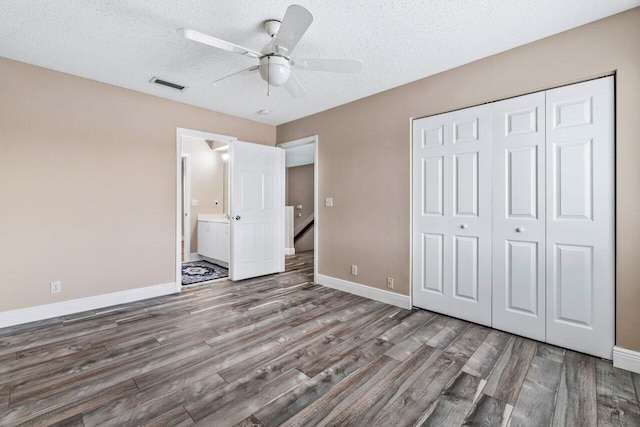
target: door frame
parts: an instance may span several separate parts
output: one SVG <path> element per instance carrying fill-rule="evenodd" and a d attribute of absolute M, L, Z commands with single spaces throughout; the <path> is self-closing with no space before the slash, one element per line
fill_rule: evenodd
<path fill-rule="evenodd" d="M 285 149 L 315 143 L 314 164 L 314 282 L 318 282 L 319 248 L 319 199 L 319 138 L 317 134 L 301 138 L 276 144 L 276 147 Z M 286 175 L 285 177 L 285 184 L 286 182 Z"/>
<path fill-rule="evenodd" d="M 183 234 L 182 239 L 184 246 L 183 255 L 185 263 L 191 261 L 191 249 L 190 242 L 191 244 L 190 225 L 191 219 L 190 198 L 190 154 L 186 153 L 181 153 L 182 161 L 181 165 L 183 169 L 182 178 L 183 176 L 183 193 L 181 198 L 183 202 L 182 206 L 184 210 L 181 214 L 183 229 Z"/>
<path fill-rule="evenodd" d="M 175 229 L 176 233 L 175 238 L 175 289 L 177 293 L 182 292 L 181 266 L 182 223 L 183 217 L 182 206 L 183 200 L 182 177 L 182 137 L 190 137 L 225 142 L 230 144 L 235 141 L 237 141 L 237 137 L 176 127 L 176 161 L 175 165 L 176 171 L 175 191 L 176 191 Z M 230 263 L 234 260 L 230 259 Z"/>

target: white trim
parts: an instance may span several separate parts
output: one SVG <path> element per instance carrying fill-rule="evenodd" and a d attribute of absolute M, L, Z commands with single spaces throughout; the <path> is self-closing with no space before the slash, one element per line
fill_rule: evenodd
<path fill-rule="evenodd" d="M 315 143 L 314 172 L 314 279 L 318 275 L 319 263 L 319 191 L 319 138 L 317 134 L 308 138 L 313 138 L 313 142 Z"/>
<path fill-rule="evenodd" d="M 613 366 L 617 368 L 623 369 L 637 373 L 640 373 L 640 352 L 626 349 L 621 347 L 614 346 L 613 351 Z"/>
<path fill-rule="evenodd" d="M 285 255 L 294 255 L 295 253 L 295 248 L 285 248 Z"/>
<path fill-rule="evenodd" d="M 183 216 L 182 209 L 182 187 L 181 183 L 182 155 L 182 138 L 186 136 L 229 143 L 237 141 L 236 137 L 192 130 L 178 127 L 176 129 L 176 212 L 176 220 L 175 224 L 176 230 L 175 263 L 175 279 L 174 286 L 176 292 L 182 292 L 181 268 L 182 260 L 181 246 L 182 244 L 182 232 L 181 234 Z"/>
<path fill-rule="evenodd" d="M 185 257 L 184 261 L 188 262 L 192 260 L 190 252 L 191 244 L 191 193 L 190 154 L 186 153 L 181 153 L 182 160 L 181 165 L 184 169 L 182 174 L 183 180 L 183 188 L 182 205 L 184 209 L 182 213 L 182 226 L 184 231 L 182 239 L 184 243 L 184 247 Z"/>
<path fill-rule="evenodd" d="M 409 294 L 410 304 L 413 308 L 413 283 L 414 279 L 413 274 L 413 234 L 414 230 L 413 223 L 413 151 L 413 123 L 414 117 L 409 117 L 409 156 L 410 154 L 409 165 L 410 186 L 409 215 L 410 232 L 409 249 L 410 256 L 409 263 L 410 261 L 409 290 Z"/>
<path fill-rule="evenodd" d="M 287 186 L 286 156 L 285 150 L 281 148 L 281 165 L 279 171 L 280 171 L 281 187 L 280 191 L 281 195 L 280 202 L 281 200 L 281 220 L 280 224 L 281 230 L 282 246 L 283 253 L 286 252 L 286 234 L 285 230 L 286 212 Z M 285 255 L 283 254 L 280 258 L 280 272 L 285 272 L 286 268 Z"/>
<path fill-rule="evenodd" d="M 175 282 L 168 283 L 112 293 L 65 301 L 10 311 L 0 312 L 0 328 L 6 327 L 78 313 L 90 310 L 94 310 L 117 305 L 175 293 Z"/>
<path fill-rule="evenodd" d="M 314 279 L 315 283 L 335 289 L 367 298 L 377 301 L 396 306 L 405 309 L 411 309 L 411 300 L 409 296 L 401 295 L 396 293 L 349 281 L 315 273 Z"/>

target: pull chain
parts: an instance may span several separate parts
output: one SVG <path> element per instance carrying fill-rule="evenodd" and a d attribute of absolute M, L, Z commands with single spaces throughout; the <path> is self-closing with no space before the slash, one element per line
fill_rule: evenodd
<path fill-rule="evenodd" d="M 267 77 L 267 96 L 270 96 L 270 57 L 268 57 L 268 62 Z"/>

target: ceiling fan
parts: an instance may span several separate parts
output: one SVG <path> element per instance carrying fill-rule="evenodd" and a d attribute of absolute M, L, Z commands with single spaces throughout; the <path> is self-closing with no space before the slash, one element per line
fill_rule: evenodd
<path fill-rule="evenodd" d="M 224 80 L 259 73 L 262 79 L 267 82 L 267 95 L 271 86 L 283 86 L 292 98 L 298 98 L 304 96 L 307 92 L 292 72 L 292 69 L 344 73 L 359 73 L 363 68 L 362 61 L 350 59 L 332 59 L 292 58 L 291 54 L 298 43 L 313 21 L 313 15 L 304 7 L 297 5 L 292 5 L 287 8 L 283 21 L 273 20 L 266 20 L 263 25 L 271 40 L 260 52 L 249 49 L 191 29 L 182 29 L 184 36 L 188 39 L 220 49 L 242 55 L 259 60 L 259 65 L 252 66 L 215 81 L 214 85 Z"/>

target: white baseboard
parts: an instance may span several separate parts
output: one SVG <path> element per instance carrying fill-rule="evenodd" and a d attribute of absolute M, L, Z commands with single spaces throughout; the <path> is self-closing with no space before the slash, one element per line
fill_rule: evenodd
<path fill-rule="evenodd" d="M 613 366 L 618 368 L 623 369 L 637 373 L 640 373 L 640 352 L 626 349 L 624 348 L 615 346 L 613 352 Z"/>
<path fill-rule="evenodd" d="M 294 255 L 295 253 L 295 248 L 285 248 L 285 255 Z"/>
<path fill-rule="evenodd" d="M 58 317 L 72 314 L 146 299 L 176 293 L 176 283 L 168 283 L 112 293 L 77 299 L 15 310 L 0 312 L 0 328 L 22 324 L 40 320 Z"/>
<path fill-rule="evenodd" d="M 315 283 L 335 289 L 360 296 L 406 309 L 411 309 L 412 307 L 410 297 L 392 292 L 375 288 L 368 286 L 320 274 L 316 274 L 314 278 Z"/>

